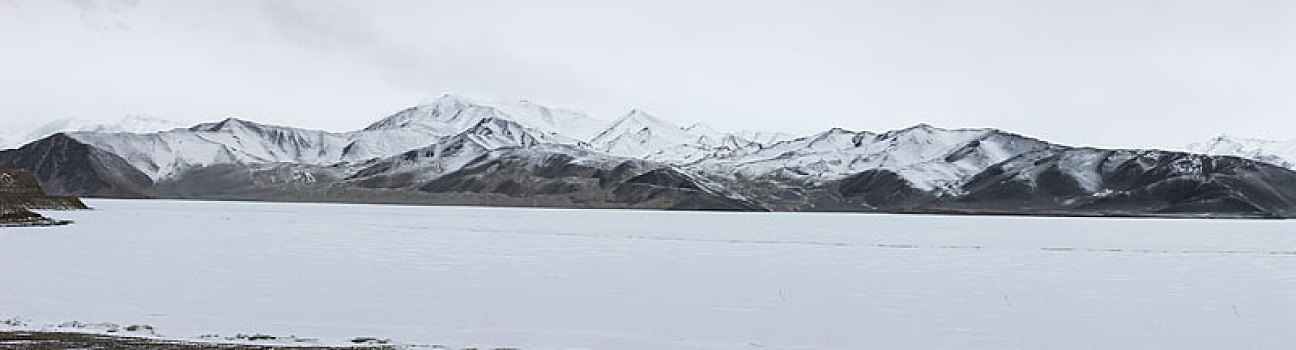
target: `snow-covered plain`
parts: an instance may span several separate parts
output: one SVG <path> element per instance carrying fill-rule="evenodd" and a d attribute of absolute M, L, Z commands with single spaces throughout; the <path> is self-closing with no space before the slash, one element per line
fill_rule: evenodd
<path fill-rule="evenodd" d="M 162 337 L 193 339 L 205 334 L 261 334 L 318 338 L 324 344 L 339 344 L 355 337 L 389 338 L 404 344 L 540 349 L 1079 349 L 1112 348 L 1280 349 L 1296 341 L 1296 221 L 1196 220 L 929 216 L 851 214 L 725 213 L 128 200 L 86 200 L 97 210 L 48 214 L 77 221 L 66 227 L 0 229 L 0 318 L 21 317 L 33 328 L 70 321 L 152 325 Z"/>

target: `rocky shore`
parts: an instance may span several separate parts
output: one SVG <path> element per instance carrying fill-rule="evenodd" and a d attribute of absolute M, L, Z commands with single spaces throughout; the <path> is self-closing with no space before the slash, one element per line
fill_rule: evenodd
<path fill-rule="evenodd" d="M 154 339 L 150 338 L 66 332 L 20 331 L 2 331 L 0 335 L 0 349 L 19 349 L 42 350 L 69 349 L 118 349 L 122 350 L 145 349 L 198 350 L 268 350 L 275 349 L 316 350 L 337 349 L 360 350 L 395 349 L 395 346 L 364 346 L 328 347 L 245 344 L 204 343 Z"/>
<path fill-rule="evenodd" d="M 35 177 L 27 171 L 20 169 L 0 169 L 0 227 L 58 226 L 68 224 L 72 221 L 51 219 L 31 210 L 62 210 L 89 209 L 78 197 L 64 196 L 51 196 L 46 194 Z"/>

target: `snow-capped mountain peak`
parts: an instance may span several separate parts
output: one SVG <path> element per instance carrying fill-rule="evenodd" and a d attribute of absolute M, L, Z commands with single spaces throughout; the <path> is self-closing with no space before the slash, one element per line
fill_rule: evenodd
<path fill-rule="evenodd" d="M 499 117 L 499 113 L 490 107 L 477 104 L 455 95 L 446 94 L 428 103 L 422 104 L 405 109 L 370 125 L 364 130 L 407 129 L 423 129 L 437 134 L 448 135 L 454 134 L 471 127 L 483 118 Z"/>
<path fill-rule="evenodd" d="M 183 127 L 180 123 L 173 121 L 154 117 L 138 115 L 127 115 L 116 121 L 102 122 L 76 118 L 63 118 L 54 120 L 35 129 L 28 135 L 37 138 L 64 131 L 81 131 L 115 133 L 141 133 L 162 131 Z"/>
<path fill-rule="evenodd" d="M 154 132 L 175 129 L 181 127 L 181 123 L 174 121 L 156 117 L 137 115 L 127 115 L 119 120 L 111 123 L 101 123 L 93 128 L 80 130 L 81 131 L 108 132 L 116 132 L 137 133 Z"/>
<path fill-rule="evenodd" d="M 578 111 L 543 106 L 529 101 L 509 102 L 498 102 L 473 99 L 451 94 L 445 94 L 435 100 L 406 109 L 370 125 L 365 130 L 414 129 L 444 136 L 450 136 L 468 129 L 484 119 L 493 118 L 510 120 L 526 127 L 551 133 L 562 134 L 574 139 L 589 140 L 607 122 L 592 118 Z"/>
<path fill-rule="evenodd" d="M 597 149 L 615 155 L 639 158 L 647 158 L 658 153 L 683 146 L 687 146 L 692 149 L 708 147 L 697 142 L 717 137 L 715 135 L 705 135 L 658 118 L 640 109 L 634 109 L 617 120 L 591 140 L 591 144 Z"/>
<path fill-rule="evenodd" d="M 1290 169 L 1296 169 L 1296 140 L 1278 141 L 1244 137 L 1239 137 L 1226 134 L 1222 134 L 1204 142 L 1191 144 L 1185 147 L 1189 152 L 1213 155 L 1235 156 L 1272 164 Z"/>
<path fill-rule="evenodd" d="M 570 145 L 584 145 L 582 142 L 557 133 L 531 129 L 510 120 L 495 118 L 487 118 L 482 120 L 476 125 L 461 134 L 467 135 L 487 149 L 495 149 L 509 147 L 528 147 L 543 143 Z"/>
<path fill-rule="evenodd" d="M 566 145 L 578 142 L 557 133 L 550 133 L 528 128 L 511 120 L 499 118 L 486 118 L 459 134 L 438 140 L 434 143 L 378 161 L 357 172 L 356 177 L 364 177 L 380 174 L 408 174 L 412 177 L 424 180 L 435 178 L 445 173 L 456 170 L 477 158 L 496 150 L 507 148 L 526 148 L 544 145 Z"/>
<path fill-rule="evenodd" d="M 201 123 L 188 128 L 189 131 L 204 132 L 212 132 L 229 131 L 239 129 L 259 128 L 261 124 L 232 117 L 217 122 L 207 123 Z"/>

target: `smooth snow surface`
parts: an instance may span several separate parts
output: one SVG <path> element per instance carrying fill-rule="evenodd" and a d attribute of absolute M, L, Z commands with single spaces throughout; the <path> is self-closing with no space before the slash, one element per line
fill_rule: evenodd
<path fill-rule="evenodd" d="M 0 319 L 23 317 L 34 327 L 71 321 L 152 325 L 164 337 L 193 339 L 201 335 L 263 334 L 317 338 L 324 343 L 342 343 L 354 337 L 390 338 L 400 343 L 488 348 L 561 349 L 1286 349 L 1294 343 L 1296 324 L 1296 221 L 1194 220 L 925 216 L 849 214 L 731 213 L 435 207 L 136 200 L 86 200 L 97 210 L 51 213 L 77 222 L 66 227 L 0 229 Z"/>

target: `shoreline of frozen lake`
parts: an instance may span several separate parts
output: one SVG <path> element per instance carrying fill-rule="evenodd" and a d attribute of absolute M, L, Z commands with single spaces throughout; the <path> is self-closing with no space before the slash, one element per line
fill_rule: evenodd
<path fill-rule="evenodd" d="M 1043 348 L 1281 348 L 1293 343 L 1289 331 L 1296 322 L 1296 230 L 1295 221 L 1076 218 L 807 213 L 739 213 L 451 207 L 291 203 L 86 199 L 97 210 L 52 213 L 76 223 L 58 228 L 0 228 L 0 280 L 11 286 L 0 294 L 0 320 L 18 316 L 37 326 L 70 321 L 152 325 L 164 338 L 195 339 L 202 335 L 264 334 L 318 338 L 322 344 L 343 344 L 356 337 L 373 337 L 411 344 L 538 349 L 827 349 L 890 348 L 1032 349 Z"/>

